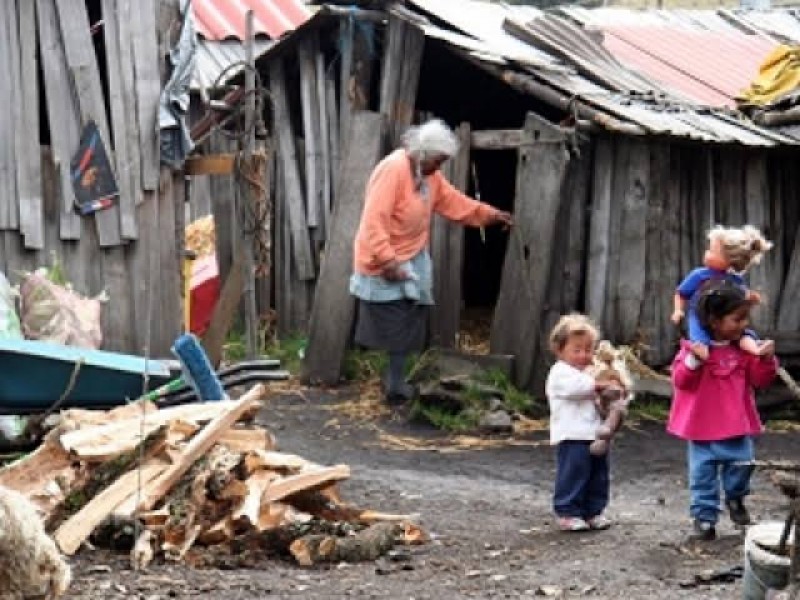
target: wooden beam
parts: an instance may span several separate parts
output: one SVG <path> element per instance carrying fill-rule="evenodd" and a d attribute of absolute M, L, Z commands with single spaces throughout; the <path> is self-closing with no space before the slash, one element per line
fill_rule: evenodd
<path fill-rule="evenodd" d="M 17 162 L 20 230 L 24 237 L 24 248 L 42 250 L 45 246 L 44 235 L 44 220 L 40 158 L 40 144 L 38 136 L 29 133 L 39 131 L 39 95 L 38 78 L 29 75 L 38 72 L 35 3 L 30 0 L 18 0 L 19 32 L 20 45 L 18 70 L 13 76 L 19 81 L 16 107 L 19 113 L 16 119 L 23 135 L 16 135 L 18 145 Z"/>
<path fill-rule="evenodd" d="M 228 175 L 234 172 L 235 154 L 231 153 L 223 153 L 212 155 L 196 155 L 187 157 L 185 164 L 185 174 L 190 176 L 205 175 Z"/>
<path fill-rule="evenodd" d="M 116 172 L 119 189 L 120 230 L 123 238 L 127 240 L 134 240 L 138 238 L 138 228 L 135 208 L 142 194 L 138 120 L 131 117 L 136 114 L 136 102 L 133 52 L 131 42 L 131 22 L 136 20 L 131 10 L 131 0 L 103 0 L 102 7 L 108 83 L 110 91 L 109 98 L 116 164 Z"/>
<path fill-rule="evenodd" d="M 616 282 L 613 305 L 617 312 L 614 320 L 617 324 L 620 337 L 619 342 L 630 343 L 634 341 L 640 325 L 640 318 L 645 290 L 646 272 L 648 268 L 646 248 L 646 239 L 650 186 L 649 172 L 650 168 L 650 156 L 648 143 L 643 141 L 622 142 L 631 144 L 629 168 L 627 173 L 622 172 L 622 176 L 627 178 L 623 195 L 615 196 L 621 200 L 620 242 L 618 276 L 611 280 Z M 631 257 L 640 257 L 640 260 L 631 260 Z"/>
<path fill-rule="evenodd" d="M 384 51 L 380 92 L 380 113 L 386 116 L 389 130 L 390 144 L 393 148 L 399 144 L 401 135 L 412 122 L 414 108 L 418 86 L 420 69 L 425 37 L 423 32 L 413 24 L 404 19 L 394 15 L 390 15 L 387 28 L 387 40 Z"/>
<path fill-rule="evenodd" d="M 440 215 L 434 215 L 431 245 L 433 268 L 433 291 L 436 302 L 430 313 L 430 335 L 431 345 L 449 348 L 456 346 L 456 338 L 460 325 L 462 294 L 462 277 L 464 229 L 461 224 L 451 222 Z M 469 180 L 471 158 L 469 142 L 470 134 L 470 127 L 468 123 L 462 123 L 456 131 L 460 141 L 459 153 L 446 164 L 448 180 L 461 191 L 466 193 Z"/>
<path fill-rule="evenodd" d="M 86 5 L 72 0 L 56 0 L 62 38 L 64 43 L 67 66 L 71 75 L 80 113 L 80 124 L 81 128 L 91 120 L 95 121 L 112 164 L 114 164 L 114 156 L 105 108 L 105 104 L 98 65 L 90 32 L 90 26 Z M 121 244 L 119 207 L 115 205 L 109 208 L 94 213 L 94 219 L 97 230 L 100 247 L 115 246 Z"/>
<path fill-rule="evenodd" d="M 157 37 L 158 31 L 156 16 L 156 0 L 139 0 L 136 4 L 136 17 L 129 20 L 135 74 L 136 114 L 130 117 L 138 119 L 139 147 L 139 154 L 141 158 L 141 179 L 142 188 L 147 191 L 155 191 L 159 183 L 158 113 L 161 88 L 161 77 L 159 69 L 158 41 Z"/>
<path fill-rule="evenodd" d="M 381 154 L 383 118 L 375 113 L 361 111 L 353 115 L 348 151 L 342 163 L 341 185 L 337 193 L 337 202 L 333 217 L 333 229 L 327 244 L 312 308 L 309 332 L 309 342 L 304 360 L 302 379 L 316 383 L 335 384 L 339 382 L 342 364 L 349 339 L 355 310 L 355 299 L 348 291 L 348 282 L 352 269 L 353 244 L 361 215 L 367 181 Z"/>
<path fill-rule="evenodd" d="M 59 24 L 59 16 L 54 0 L 37 0 L 37 8 L 41 55 L 48 57 L 42 63 L 47 110 L 50 127 L 53 161 L 60 177 L 59 196 L 62 200 L 60 208 L 59 237 L 63 240 L 79 240 L 81 236 L 81 219 L 73 208 L 75 199 L 70 172 L 70 162 L 72 154 L 79 146 L 80 138 L 80 111 L 73 90 Z"/>
<path fill-rule="evenodd" d="M 589 224 L 589 233 L 585 304 L 587 313 L 596 323 L 601 324 L 604 312 L 609 256 L 609 232 L 612 200 L 611 189 L 614 158 L 614 145 L 609 137 L 599 137 L 596 142 L 596 149 L 594 155 L 591 209 Z"/>
<path fill-rule="evenodd" d="M 315 278 L 315 267 L 311 252 L 311 248 L 304 206 L 304 195 L 297 160 L 295 141 L 291 126 L 291 118 L 282 61 L 278 59 L 270 65 L 270 80 L 277 140 L 279 165 L 282 171 L 285 193 L 282 197 L 287 205 L 287 211 L 290 228 L 290 238 L 294 261 L 300 281 L 307 281 Z"/>
<path fill-rule="evenodd" d="M 472 131 L 470 143 L 473 149 L 488 150 L 493 150 L 518 149 L 522 146 L 530 143 L 525 134 L 525 130 L 519 129 L 507 129 L 503 130 L 490 130 Z"/>
<path fill-rule="evenodd" d="M 536 114 L 528 113 L 525 127 L 538 142 L 520 149 L 518 161 L 516 195 L 514 209 L 515 225 L 511 232 L 502 276 L 500 293 L 495 308 L 490 341 L 492 353 L 515 354 L 515 380 L 519 387 L 540 386 L 544 382 L 531 382 L 531 375 L 539 343 L 541 321 L 553 254 L 555 225 L 562 201 L 562 188 L 569 158 L 564 133 Z"/>

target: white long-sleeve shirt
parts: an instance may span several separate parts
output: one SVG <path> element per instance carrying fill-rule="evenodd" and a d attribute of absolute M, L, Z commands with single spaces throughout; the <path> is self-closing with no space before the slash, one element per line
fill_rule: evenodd
<path fill-rule="evenodd" d="M 603 422 L 595 406 L 595 381 L 591 376 L 560 360 L 551 367 L 546 382 L 546 393 L 550 410 L 550 442 L 554 445 L 566 440 L 595 441 L 598 426 Z"/>

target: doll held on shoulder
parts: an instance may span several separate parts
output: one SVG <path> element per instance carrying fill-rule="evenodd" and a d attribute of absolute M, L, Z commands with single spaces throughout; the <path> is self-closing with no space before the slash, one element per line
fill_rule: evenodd
<path fill-rule="evenodd" d="M 708 232 L 709 244 L 703 259 L 703 266 L 693 269 L 677 287 L 673 304 L 672 322 L 677 325 L 685 318 L 688 338 L 691 343 L 693 353 L 701 360 L 707 360 L 711 341 L 711 333 L 703 325 L 697 314 L 697 304 L 701 290 L 707 282 L 715 280 L 726 280 L 738 286 L 745 292 L 748 303 L 755 305 L 761 302 L 760 295 L 747 287 L 743 276 L 751 267 L 759 263 L 766 252 L 772 248 L 772 243 L 765 238 L 757 228 L 749 225 L 739 228 L 718 226 Z M 754 331 L 747 329 L 739 342 L 740 348 L 749 354 L 760 356 L 767 352 L 767 348 Z"/>

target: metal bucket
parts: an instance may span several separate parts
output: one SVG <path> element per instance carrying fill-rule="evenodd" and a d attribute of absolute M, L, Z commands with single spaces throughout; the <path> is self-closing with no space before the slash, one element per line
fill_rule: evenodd
<path fill-rule="evenodd" d="M 767 548 L 777 548 L 784 526 L 783 522 L 766 522 L 751 526 L 747 531 L 744 546 L 744 570 L 742 584 L 743 591 L 742 596 L 743 600 L 765 600 L 768 590 L 781 590 L 787 586 L 790 566 L 790 558 L 771 551 Z M 791 532 L 788 540 L 793 540 Z"/>

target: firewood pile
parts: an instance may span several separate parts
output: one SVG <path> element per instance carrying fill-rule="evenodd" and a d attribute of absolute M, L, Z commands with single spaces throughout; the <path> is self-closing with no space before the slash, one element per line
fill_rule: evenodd
<path fill-rule="evenodd" d="M 167 408 L 139 402 L 107 411 L 68 410 L 36 451 L 0 471 L 0 484 L 24 494 L 42 513 L 47 528 L 63 553 L 71 556 L 83 546 L 102 545 L 129 552 L 134 567 L 143 568 L 155 557 L 202 566 L 251 566 L 263 557 L 290 556 L 305 567 L 320 562 L 375 560 L 398 543 L 423 543 L 426 536 L 409 515 L 392 515 L 355 507 L 342 501 L 335 484 L 350 477 L 350 468 L 343 464 L 325 466 L 277 450 L 274 435 L 252 422 L 266 390 L 258 384 L 236 401 L 188 404 Z"/>

